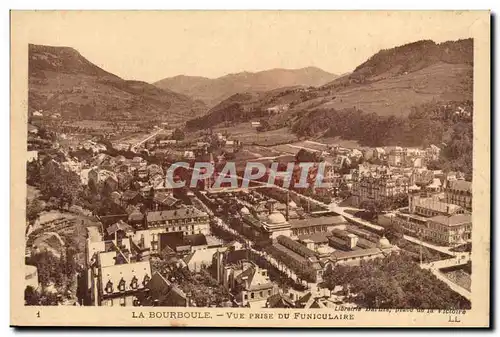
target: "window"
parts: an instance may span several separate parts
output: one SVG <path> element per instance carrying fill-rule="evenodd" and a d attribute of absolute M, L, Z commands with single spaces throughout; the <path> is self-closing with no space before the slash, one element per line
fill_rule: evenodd
<path fill-rule="evenodd" d="M 109 299 L 107 302 L 107 306 L 113 306 L 113 299 Z"/>
<path fill-rule="evenodd" d="M 119 283 L 118 287 L 119 291 L 125 291 L 125 280 L 122 278 Z"/>
<path fill-rule="evenodd" d="M 262 299 L 263 295 L 263 291 L 260 291 L 259 294 L 259 295 Z"/>
<path fill-rule="evenodd" d="M 248 295 L 246 294 L 244 294 L 244 299 L 247 300 L 248 299 Z"/>
<path fill-rule="evenodd" d="M 149 284 L 150 279 L 149 275 L 146 274 L 144 278 L 142 283 L 143 283 L 144 286 L 147 286 L 148 282 Z"/>
<path fill-rule="evenodd" d="M 112 293 L 113 291 L 113 283 L 110 281 L 108 281 L 106 285 L 105 290 L 108 293 Z"/>
<path fill-rule="evenodd" d="M 271 290 L 268 290 L 268 296 L 271 296 Z"/>
<path fill-rule="evenodd" d="M 251 295 L 251 299 L 254 299 L 254 293 L 252 291 Z"/>
<path fill-rule="evenodd" d="M 126 301 L 125 297 L 121 297 L 123 298 L 120 298 L 120 306 L 126 306 Z"/>
<path fill-rule="evenodd" d="M 138 285 L 138 279 L 134 276 L 131 281 L 130 287 L 133 289 L 137 289 Z"/>

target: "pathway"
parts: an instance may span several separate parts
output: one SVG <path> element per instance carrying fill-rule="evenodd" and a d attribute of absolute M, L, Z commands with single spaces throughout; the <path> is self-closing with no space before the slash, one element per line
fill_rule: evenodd
<path fill-rule="evenodd" d="M 432 263 L 424 264 L 421 267 L 421 268 L 430 270 L 437 278 L 447 284 L 452 290 L 466 298 L 470 301 L 472 297 L 471 292 L 460 286 L 455 283 L 446 277 L 440 270 L 440 269 L 453 266 L 462 265 L 468 261 L 464 259 L 456 258 L 436 261 Z"/>
<path fill-rule="evenodd" d="M 150 139 L 156 136 L 160 133 L 164 131 L 165 130 L 161 129 L 155 132 L 154 132 L 150 135 L 141 141 L 133 145 L 132 145 L 131 149 L 134 150 L 141 145 Z"/>

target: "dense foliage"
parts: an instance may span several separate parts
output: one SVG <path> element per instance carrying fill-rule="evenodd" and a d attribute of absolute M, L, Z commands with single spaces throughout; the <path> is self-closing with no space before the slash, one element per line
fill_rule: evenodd
<path fill-rule="evenodd" d="M 407 254 L 393 254 L 384 259 L 378 259 L 368 262 L 362 262 L 360 266 L 337 266 L 332 270 L 325 271 L 324 280 L 324 285 L 332 290 L 337 286 L 342 286 L 347 293 L 349 299 L 364 308 L 394 308 L 451 309 L 469 309 L 471 304 L 468 300 L 452 291 L 446 284 L 439 280 L 428 270 L 422 269 Z"/>
<path fill-rule="evenodd" d="M 53 199 L 57 201 L 59 207 L 68 206 L 68 207 L 74 204 L 80 195 L 82 191 L 81 179 L 76 173 L 66 170 L 56 162 L 51 160 L 47 162 L 43 163 L 35 161 L 28 163 L 27 170 L 27 180 L 28 184 L 37 187 L 40 191 L 44 199 Z"/>
<path fill-rule="evenodd" d="M 27 260 L 27 264 L 37 267 L 38 273 L 38 279 L 43 289 L 44 288 L 53 285 L 60 293 L 66 293 L 73 284 L 73 280 L 78 268 L 75 258 L 76 252 L 76 248 L 67 245 L 64 252 L 61 256 L 57 256 L 49 251 L 42 251 L 33 255 Z"/>
<path fill-rule="evenodd" d="M 439 62 L 459 64 L 468 64 L 472 63 L 473 47 L 473 39 L 465 39 L 454 42 L 450 41 L 438 44 L 430 40 L 424 40 L 385 50 L 381 50 L 364 63 L 358 66 L 350 77 L 360 80 L 383 74 L 397 68 L 399 74 L 417 71 L 431 65 Z"/>
<path fill-rule="evenodd" d="M 355 108 L 339 110 L 331 109 L 319 109 L 311 111 L 297 121 L 292 127 L 292 131 L 300 136 L 313 137 L 320 134 L 345 139 L 357 140 L 362 145 L 371 147 L 396 145 L 414 147 L 426 147 L 432 144 L 442 148 L 441 160 L 430 165 L 436 168 L 460 171 L 470 174 L 472 170 L 472 101 L 446 103 L 438 102 L 432 102 L 414 107 L 407 117 L 385 116 L 380 116 L 374 113 L 369 114 Z"/>

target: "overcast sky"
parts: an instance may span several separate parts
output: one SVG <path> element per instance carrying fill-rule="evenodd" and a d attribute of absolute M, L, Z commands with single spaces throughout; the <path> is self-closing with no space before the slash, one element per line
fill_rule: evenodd
<path fill-rule="evenodd" d="M 461 13 L 443 12 L 438 15 L 431 12 L 402 12 L 389 14 L 385 12 L 253 12 L 66 12 L 62 13 L 38 12 L 25 16 L 29 23 L 28 33 L 30 43 L 73 47 L 89 60 L 102 68 L 123 78 L 153 82 L 164 78 L 182 74 L 196 76 L 215 77 L 242 71 L 256 71 L 274 68 L 297 68 L 315 66 L 336 74 L 348 73 L 379 50 L 423 39 L 431 39 L 437 42 L 470 37 L 470 28 L 475 19 L 474 13 Z"/>

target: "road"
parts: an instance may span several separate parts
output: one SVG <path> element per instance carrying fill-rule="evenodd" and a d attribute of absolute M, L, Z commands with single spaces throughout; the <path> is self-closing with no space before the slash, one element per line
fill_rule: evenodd
<path fill-rule="evenodd" d="M 450 251 L 454 247 L 438 246 L 427 242 L 411 236 L 405 235 L 403 235 L 403 238 L 409 241 L 414 243 L 440 252 L 448 255 L 455 256 L 466 256 L 469 254 L 465 252 L 456 252 Z"/>
<path fill-rule="evenodd" d="M 239 233 L 224 222 L 221 218 L 214 216 L 219 227 L 221 227 L 226 231 L 242 239 L 248 243 L 249 248 L 252 253 L 263 257 L 272 265 L 284 273 L 295 282 L 298 284 L 307 285 L 308 288 L 312 289 L 311 287 L 318 284 L 313 283 L 309 283 L 299 278 L 294 271 L 278 261 L 272 256 L 264 252 L 257 250 L 253 247 L 253 242 Z"/>
<path fill-rule="evenodd" d="M 141 141 L 133 145 L 132 146 L 131 148 L 134 152 L 136 148 L 143 144 L 150 139 L 156 136 L 160 133 L 163 132 L 163 129 L 160 129 L 155 132 L 154 132 L 147 137 Z"/>
<path fill-rule="evenodd" d="M 446 283 L 452 290 L 470 300 L 471 296 L 470 292 L 451 281 L 440 272 L 441 268 L 463 264 L 466 260 L 468 253 L 459 253 L 451 252 L 449 247 L 437 246 L 404 234 L 404 238 L 409 241 L 435 250 L 450 255 L 455 256 L 455 258 L 436 261 L 432 264 L 422 265 L 421 268 L 428 269 L 439 279 Z M 360 225 L 371 228 L 378 231 L 384 231 L 383 227 L 374 224 L 346 212 L 350 207 L 341 207 L 334 203 L 328 205 L 320 201 L 279 186 L 272 186 L 286 192 L 294 194 L 299 197 L 309 201 L 341 215 L 346 218 Z M 250 246 L 251 251 L 262 256 L 279 270 L 283 271 L 293 280 L 298 283 L 298 277 L 294 272 L 264 252 L 257 251 Z M 217 218 L 220 225 L 228 231 L 250 242 L 249 240 L 223 222 L 220 218 Z M 318 284 L 307 283 L 310 290 Z M 258 183 L 267 186 L 267 183 Z M 237 176 L 238 180 L 243 178 Z"/>
<path fill-rule="evenodd" d="M 330 210 L 339 214 L 343 216 L 344 218 L 349 219 L 360 225 L 371 228 L 378 231 L 382 231 L 385 229 L 382 227 L 374 224 L 370 222 L 355 216 L 345 211 L 349 208 L 347 208 L 341 207 L 335 204 L 328 205 Z"/>

